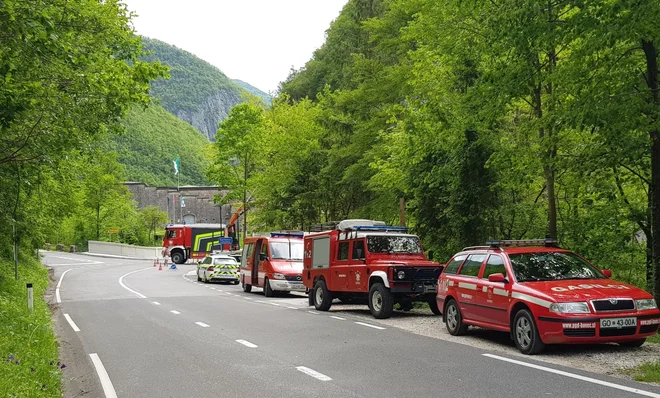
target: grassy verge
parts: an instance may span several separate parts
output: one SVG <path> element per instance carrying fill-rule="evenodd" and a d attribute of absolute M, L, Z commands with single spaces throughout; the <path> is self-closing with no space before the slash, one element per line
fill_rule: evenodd
<path fill-rule="evenodd" d="M 651 343 L 660 344 L 660 335 L 658 334 L 655 335 L 647 339 L 647 343 Z"/>
<path fill-rule="evenodd" d="M 646 382 L 660 383 L 660 359 L 655 361 L 646 363 L 643 364 L 631 369 L 627 369 L 622 372 L 631 376 L 637 381 Z M 647 344 L 651 343 L 660 344 L 660 335 L 655 335 L 647 339 Z"/>
<path fill-rule="evenodd" d="M 13 262 L 0 259 L 0 397 L 61 397 L 61 366 L 58 361 L 58 346 L 52 327 L 50 310 L 43 297 L 49 282 L 47 269 L 40 264 L 36 259 L 22 256 L 19 266 L 19 280 L 15 281 Z M 26 283 L 33 283 L 34 310 L 30 312 L 27 307 L 27 294 Z"/>

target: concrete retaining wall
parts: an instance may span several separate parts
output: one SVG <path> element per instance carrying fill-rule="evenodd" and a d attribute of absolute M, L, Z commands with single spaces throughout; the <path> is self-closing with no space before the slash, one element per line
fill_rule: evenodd
<path fill-rule="evenodd" d="M 162 259 L 162 247 L 147 247 L 130 245 L 117 243 L 93 241 L 89 240 L 88 243 L 88 251 L 91 253 L 113 255 L 131 257 L 131 258 L 146 259 L 152 260 L 156 258 Z"/>

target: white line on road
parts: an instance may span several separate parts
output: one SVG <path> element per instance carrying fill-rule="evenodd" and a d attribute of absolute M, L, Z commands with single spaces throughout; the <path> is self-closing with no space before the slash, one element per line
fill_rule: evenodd
<path fill-rule="evenodd" d="M 285 308 L 296 310 L 299 308 L 295 307 L 292 307 L 289 306 Z"/>
<path fill-rule="evenodd" d="M 123 279 L 127 276 L 132 274 L 135 273 L 151 269 L 154 267 L 147 267 L 149 268 L 145 268 L 130 272 L 123 275 L 118 280 L 120 285 L 127 290 L 135 294 L 140 298 L 147 298 L 147 297 L 140 293 L 130 288 L 124 284 Z"/>
<path fill-rule="evenodd" d="M 173 310 L 169 311 L 173 314 L 177 315 L 181 313 L 180 312 L 175 310 Z"/>
<path fill-rule="evenodd" d="M 385 328 L 383 327 L 372 325 L 367 323 L 359 322 L 355 322 L 356 324 L 372 328 L 380 330 L 385 330 Z"/>
<path fill-rule="evenodd" d="M 538 365 L 507 358 L 491 354 L 482 354 L 483 356 L 523 366 L 556 374 L 600 385 L 649 397 L 660 398 L 660 394 L 621 385 L 596 379 L 575 374 Z"/>
<path fill-rule="evenodd" d="M 217 289 L 218 292 L 224 292 L 220 289 Z"/>
<path fill-rule="evenodd" d="M 212 290 L 216 290 L 216 288 L 215 287 L 211 287 Z"/>
<path fill-rule="evenodd" d="M 61 304 L 60 289 L 65 274 L 72 270 L 73 269 L 69 269 L 65 271 L 64 271 L 61 276 L 56 287 L 56 302 Z"/>
<path fill-rule="evenodd" d="M 341 317 L 335 316 L 331 316 L 329 317 L 334 319 L 341 320 L 346 320 L 346 319 Z"/>
<path fill-rule="evenodd" d="M 312 369 L 303 366 L 299 366 L 295 368 L 299 371 L 315 378 L 322 381 L 330 381 L 333 379 L 329 377 Z"/>
<path fill-rule="evenodd" d="M 95 367 L 103 388 L 106 398 L 117 398 L 116 392 L 108 375 L 99 357 L 96 353 L 91 353 L 90 356 Z"/>
<path fill-rule="evenodd" d="M 318 315 L 321 313 L 317 311 L 308 310 L 310 311 L 306 311 L 309 313 Z"/>
<path fill-rule="evenodd" d="M 250 348 L 257 348 L 258 346 L 250 342 L 245 340 L 239 339 L 240 340 L 234 340 L 238 343 Z"/>
<path fill-rule="evenodd" d="M 275 306 L 280 306 L 280 304 L 272 302 L 268 303 Z"/>
<path fill-rule="evenodd" d="M 75 332 L 80 332 L 80 330 L 78 327 L 69 315 L 70 314 L 64 314 L 65 319 L 66 319 L 72 328 Z"/>
<path fill-rule="evenodd" d="M 247 300 L 252 300 L 252 298 L 248 297 L 244 297 L 246 296 L 242 297 Z"/>
<path fill-rule="evenodd" d="M 225 294 L 231 295 L 233 294 L 228 292 Z"/>
<path fill-rule="evenodd" d="M 202 322 L 196 322 L 194 323 L 202 327 L 210 327 L 209 325 Z"/>
<path fill-rule="evenodd" d="M 161 306 L 160 305 L 162 304 L 156 301 L 151 302 L 155 305 Z"/>
<path fill-rule="evenodd" d="M 266 304 L 269 302 L 261 300 L 257 300 L 257 302 Z"/>

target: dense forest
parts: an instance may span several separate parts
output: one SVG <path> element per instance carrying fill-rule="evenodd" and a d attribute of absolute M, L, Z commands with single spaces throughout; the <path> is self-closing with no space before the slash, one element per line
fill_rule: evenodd
<path fill-rule="evenodd" d="M 249 103 L 236 106 L 218 132 L 214 163 L 209 172 L 215 181 L 236 187 L 235 199 L 242 200 L 243 191 L 254 211 L 250 217 L 253 229 L 278 228 L 308 228 L 311 223 L 350 217 L 373 218 L 398 223 L 400 198 L 405 200 L 407 223 L 443 261 L 466 245 L 483 244 L 487 239 L 558 238 L 562 245 L 580 252 L 601 267 L 614 269 L 615 277 L 653 290 L 660 299 L 660 221 L 660 191 L 660 94 L 658 83 L 658 59 L 660 3 L 607 1 L 520 1 L 350 0 L 328 31 L 326 41 L 307 64 L 283 82 L 272 109 Z M 233 167 L 240 169 L 233 175 L 224 171 Z"/>
<path fill-rule="evenodd" d="M 136 106 L 129 110 L 124 120 L 126 130 L 124 134 L 112 138 L 112 151 L 117 153 L 118 159 L 125 167 L 125 176 L 128 181 L 135 181 L 158 186 L 177 186 L 177 177 L 174 173 L 172 161 L 176 158 L 180 159 L 181 171 L 178 182 L 182 185 L 208 185 L 205 173 L 208 164 L 209 154 L 208 150 L 209 141 L 188 123 L 177 118 L 158 105 L 152 105 L 146 108 Z"/>
<path fill-rule="evenodd" d="M 244 101 L 245 91 L 267 99 L 268 95 L 244 82 L 237 83 L 228 78 L 217 68 L 188 52 L 158 40 L 143 37 L 144 44 L 148 54 L 142 58 L 148 61 L 158 61 L 170 68 L 170 78 L 153 81 L 151 93 L 164 108 L 177 117 L 188 122 L 210 139 L 214 139 L 218 124 L 222 120 L 227 116 L 233 106 Z"/>

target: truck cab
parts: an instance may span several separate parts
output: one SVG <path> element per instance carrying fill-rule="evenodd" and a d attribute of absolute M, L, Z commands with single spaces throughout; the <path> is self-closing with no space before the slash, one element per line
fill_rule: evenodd
<path fill-rule="evenodd" d="M 242 287 L 245 292 L 250 292 L 253 286 L 263 288 L 265 297 L 271 297 L 277 292 L 305 291 L 305 287 L 302 282 L 303 258 L 303 232 L 293 231 L 282 231 L 260 236 L 255 236 L 246 238 L 243 245 L 243 253 L 241 257 L 241 274 L 240 279 Z"/>
<path fill-rule="evenodd" d="M 386 226 L 384 222 L 368 220 L 345 220 L 338 223 L 334 229 L 304 236 L 304 260 L 303 283 L 309 291 L 309 305 L 314 305 L 317 310 L 328 311 L 335 297 L 343 302 L 367 302 L 373 316 L 380 319 L 391 317 L 395 303 L 407 308 L 414 302 L 427 302 L 435 315 L 440 314 L 435 297 L 437 290 L 437 280 L 443 268 L 440 264 L 427 260 L 418 237 L 407 233 L 407 227 Z"/>
<path fill-rule="evenodd" d="M 219 239 L 224 237 L 226 232 L 224 224 L 169 224 L 166 228 L 163 240 L 163 256 L 170 256 L 173 262 L 177 264 L 183 264 L 190 259 L 202 259 L 212 252 L 212 248 L 218 243 Z M 225 247 L 229 250 L 229 244 Z"/>

